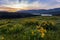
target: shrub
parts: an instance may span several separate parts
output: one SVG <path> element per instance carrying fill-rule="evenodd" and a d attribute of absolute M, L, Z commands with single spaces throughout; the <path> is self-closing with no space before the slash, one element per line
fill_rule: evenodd
<path fill-rule="evenodd" d="M 55 22 L 51 22 L 53 21 L 49 22 L 51 21 L 45 21 L 41 23 L 41 27 L 42 27 L 47 30 L 51 30 L 55 29 Z"/>

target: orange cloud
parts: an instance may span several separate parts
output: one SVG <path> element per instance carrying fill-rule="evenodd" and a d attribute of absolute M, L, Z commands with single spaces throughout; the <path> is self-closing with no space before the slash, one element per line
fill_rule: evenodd
<path fill-rule="evenodd" d="M 20 8 L 16 8 L 6 7 L 1 6 L 3 7 L 0 7 L 0 11 L 5 11 L 12 12 L 16 12 L 18 10 L 24 10 Z"/>

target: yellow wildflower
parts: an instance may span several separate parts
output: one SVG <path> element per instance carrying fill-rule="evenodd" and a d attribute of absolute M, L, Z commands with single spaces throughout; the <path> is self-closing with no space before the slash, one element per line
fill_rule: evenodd
<path fill-rule="evenodd" d="M 4 40 L 4 37 L 2 37 L 2 40 Z"/>
<path fill-rule="evenodd" d="M 55 23 L 54 21 L 53 21 L 49 21 L 54 27 Z"/>
<path fill-rule="evenodd" d="M 39 27 L 41 26 L 37 26 L 37 29 L 41 28 Z"/>
<path fill-rule="evenodd" d="M 55 23 L 53 22 L 51 22 L 54 27 Z"/>
<path fill-rule="evenodd" d="M 42 32 L 45 33 L 46 32 L 45 28 L 44 30 L 42 26 L 38 31 L 42 33 Z"/>
<path fill-rule="evenodd" d="M 45 34 L 46 33 L 41 33 L 41 37 L 44 38 Z"/>
<path fill-rule="evenodd" d="M 47 24 L 47 21 L 43 21 L 42 23 Z"/>
<path fill-rule="evenodd" d="M 34 35 L 34 32 L 32 30 L 32 35 Z"/>
<path fill-rule="evenodd" d="M 42 26 L 41 28 L 37 31 L 41 33 L 41 37 L 43 38 L 44 37 L 46 32 L 47 32 L 45 29 L 44 30 Z"/>

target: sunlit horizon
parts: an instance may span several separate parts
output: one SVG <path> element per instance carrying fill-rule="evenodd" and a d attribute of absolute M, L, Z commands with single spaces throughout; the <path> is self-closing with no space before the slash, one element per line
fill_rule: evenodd
<path fill-rule="evenodd" d="M 60 8 L 60 0 L 0 0 L 0 11 L 5 11 L 3 10 L 7 11 L 5 10 L 9 11 L 16 12 L 14 11 L 23 10 L 36 9 L 51 9 L 56 8 Z M 2 5 L 2 9 L 1 7 Z"/>

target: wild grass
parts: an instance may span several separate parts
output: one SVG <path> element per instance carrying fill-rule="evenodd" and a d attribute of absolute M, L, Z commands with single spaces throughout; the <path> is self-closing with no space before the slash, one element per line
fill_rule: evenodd
<path fill-rule="evenodd" d="M 36 16 L 36 17 L 23 18 L 11 19 L 0 19 L 0 40 L 60 40 L 60 17 L 57 16 L 47 17 Z"/>

